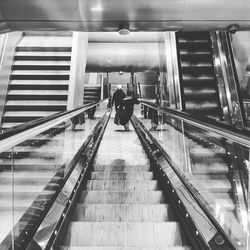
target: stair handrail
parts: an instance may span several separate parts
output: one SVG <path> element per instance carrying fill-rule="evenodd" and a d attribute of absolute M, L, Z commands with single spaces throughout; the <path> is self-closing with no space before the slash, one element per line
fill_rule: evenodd
<path fill-rule="evenodd" d="M 216 121 L 211 118 L 203 117 L 187 113 L 182 111 L 160 106 L 148 101 L 141 99 L 140 102 L 144 105 L 164 113 L 169 114 L 174 117 L 179 119 L 189 124 L 199 128 L 206 131 L 218 134 L 219 135 L 235 142 L 239 144 L 247 147 L 250 148 L 250 131 L 248 130 L 243 129 L 235 128 L 223 123 L 219 122 Z"/>
<path fill-rule="evenodd" d="M 28 139 L 32 138 L 53 127 L 63 122 L 68 120 L 73 117 L 80 114 L 97 105 L 107 100 L 105 99 L 103 100 L 83 105 L 74 109 L 68 111 L 64 111 L 31 121 L 24 124 L 18 125 L 0 134 L 0 153 L 5 151 L 23 142 Z"/>

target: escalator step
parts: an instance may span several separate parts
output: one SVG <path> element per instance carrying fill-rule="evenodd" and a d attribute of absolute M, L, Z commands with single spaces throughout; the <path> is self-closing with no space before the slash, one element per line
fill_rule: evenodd
<path fill-rule="evenodd" d="M 149 180 L 153 179 L 153 172 L 133 172 L 131 171 L 126 173 L 117 171 L 118 172 L 107 172 L 101 171 L 103 172 L 99 172 L 95 171 L 97 172 L 92 172 L 91 175 L 90 179 L 95 180 L 103 180 L 107 179 L 114 180 Z"/>
<path fill-rule="evenodd" d="M 124 247 L 130 246 L 131 247 L 138 247 L 157 246 L 161 247 L 174 246 L 181 246 L 181 238 L 179 224 L 175 222 L 153 223 L 149 223 L 123 222 L 125 223 L 117 222 L 74 222 L 69 225 L 69 231 L 66 237 L 65 241 L 65 245 L 76 246 L 100 246 L 107 247 L 111 246 Z M 96 237 L 92 237 L 93 234 Z"/>
<path fill-rule="evenodd" d="M 145 191 L 147 192 L 138 191 L 128 192 L 130 191 L 125 192 L 119 191 L 82 191 L 80 198 L 80 202 L 82 203 L 89 204 L 97 204 L 95 203 L 104 204 L 156 204 L 165 203 L 164 197 L 162 191 Z"/>
<path fill-rule="evenodd" d="M 140 190 L 145 191 L 149 190 L 150 191 L 157 190 L 158 188 L 157 181 L 149 180 L 148 181 L 144 180 L 95 180 L 88 180 L 86 185 L 86 189 L 88 190 L 103 191 L 127 191 Z"/>
<path fill-rule="evenodd" d="M 181 32 L 178 32 L 177 35 L 179 39 L 185 39 L 189 41 L 197 41 L 201 40 L 204 41 L 210 39 L 210 33 L 206 31 L 204 32 L 198 31 L 200 32 L 190 31 L 185 31 Z"/>
<path fill-rule="evenodd" d="M 173 217 L 173 213 L 170 205 L 166 204 L 156 204 L 152 205 L 148 204 L 138 204 L 140 205 L 128 204 L 78 204 L 74 212 L 72 219 L 74 221 L 91 221 L 98 222 L 96 221 L 105 222 L 103 221 L 112 222 L 118 221 L 129 222 L 159 222 L 170 221 Z"/>
<path fill-rule="evenodd" d="M 94 167 L 94 171 L 98 171 L 111 172 L 116 171 L 127 172 L 146 171 L 150 171 L 150 166 L 149 164 L 141 165 L 137 164 L 139 165 L 128 165 L 124 166 L 118 165 L 95 165 Z"/>
<path fill-rule="evenodd" d="M 211 81 L 215 81 L 214 76 L 211 74 L 203 74 L 199 72 L 196 72 L 196 74 L 186 74 L 186 73 L 182 75 L 183 82 L 184 81 L 189 80 L 194 81 L 194 80 L 198 81 L 198 80 L 202 82 L 203 80 L 208 81 L 208 80 Z"/>
<path fill-rule="evenodd" d="M 200 74 L 213 75 L 214 71 L 214 70 L 210 65 L 206 66 L 196 66 L 198 65 L 191 66 L 189 65 L 185 66 L 182 64 L 181 63 L 182 73 L 183 74 L 192 74 L 196 75 L 198 71 L 199 73 Z"/>

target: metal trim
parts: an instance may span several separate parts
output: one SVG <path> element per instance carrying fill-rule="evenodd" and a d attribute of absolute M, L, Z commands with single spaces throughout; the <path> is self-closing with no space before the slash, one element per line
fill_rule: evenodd
<path fill-rule="evenodd" d="M 219 135 L 235 142 L 241 145 L 245 146 L 249 148 L 250 146 L 250 131 L 249 131 L 242 129 L 241 130 L 230 126 L 226 124 L 221 123 L 209 118 L 205 117 L 201 117 L 189 114 L 182 111 L 179 111 L 171 109 L 165 107 L 165 108 L 161 107 L 147 101 L 141 100 L 142 103 L 147 106 L 162 112 L 168 114 L 189 124 L 204 130 L 215 133 Z"/>

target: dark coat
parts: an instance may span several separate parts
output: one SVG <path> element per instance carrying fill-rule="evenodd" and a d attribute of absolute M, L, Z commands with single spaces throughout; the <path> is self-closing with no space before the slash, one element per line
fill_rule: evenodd
<path fill-rule="evenodd" d="M 122 105 L 123 101 L 123 100 L 126 96 L 126 94 L 120 89 L 119 89 L 114 92 L 111 105 L 113 106 L 114 102 L 115 104 L 115 108 L 117 112 L 118 107 Z"/>
<path fill-rule="evenodd" d="M 127 124 L 127 123 L 130 119 L 133 114 L 134 109 L 134 105 L 137 104 L 139 104 L 139 101 L 137 99 L 130 97 L 132 98 L 125 98 L 123 101 L 122 107 L 123 107 L 125 111 L 124 113 L 125 114 L 120 117 L 120 124 L 123 125 Z"/>

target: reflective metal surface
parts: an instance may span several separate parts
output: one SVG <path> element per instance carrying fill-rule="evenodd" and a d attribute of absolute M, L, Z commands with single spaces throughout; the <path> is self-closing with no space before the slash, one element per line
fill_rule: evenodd
<path fill-rule="evenodd" d="M 37 129 L 38 134 L 29 133 L 29 136 L 19 144 L 0 153 L 0 165 L 1 169 L 0 176 L 0 217 L 1 221 L 0 230 L 0 249 L 26 249 L 25 245 L 30 241 L 41 222 L 42 217 L 45 216 L 57 196 L 62 185 L 72 171 L 71 167 L 77 162 L 73 161 L 77 158 L 77 152 L 98 122 L 100 117 L 106 112 L 106 104 L 97 106 L 94 119 L 88 119 L 85 114 L 85 123 L 77 126 L 76 130 L 72 130 L 66 116 L 60 123 L 51 123 L 49 127 L 44 126 L 44 131 Z M 65 190 L 58 197 L 59 202 L 54 205 L 52 211 L 48 214 L 48 218 L 44 223 L 48 233 L 51 231 L 56 219 L 60 216 L 59 211 L 62 211 L 66 202 L 67 190 L 72 188 L 72 177 L 67 184 Z M 76 170 L 73 174 L 73 181 L 75 176 Z"/>
<path fill-rule="evenodd" d="M 136 1 L 132 0 L 122 1 L 113 0 L 107 1 L 102 0 L 98 1 L 91 1 L 75 0 L 71 1 L 63 0 L 2 0 L 0 3 L 0 9 L 2 16 L 2 21 L 6 22 L 8 28 L 12 30 L 32 30 L 36 29 L 43 30 L 108 31 L 118 31 L 124 22 L 128 25 L 131 31 L 177 30 L 181 29 L 192 30 L 208 30 L 225 29 L 230 25 L 237 23 L 241 29 L 250 29 L 250 21 L 249 16 L 250 4 L 248 0 L 231 1 L 225 0 L 218 1 L 216 0 L 205 1 L 181 0 L 170 0 L 166 1 L 162 0 L 150 1 L 144 0 Z M 6 25 L 2 28 L 6 31 Z"/>
<path fill-rule="evenodd" d="M 197 191 L 203 203 L 226 233 L 233 243 L 236 249 L 249 249 L 248 241 L 249 225 L 248 221 L 249 215 L 249 143 L 246 144 L 247 140 L 243 143 L 235 138 L 229 138 L 230 134 L 218 134 L 213 128 L 213 124 L 200 130 L 202 122 L 194 124 L 190 119 L 183 120 L 181 116 L 176 116 L 171 112 L 166 112 L 161 109 L 154 109 L 154 105 L 151 105 L 151 116 L 147 117 L 139 116 L 140 120 L 145 127 L 150 130 L 151 134 L 166 152 L 168 156 L 168 162 L 177 169 L 189 184 L 193 188 Z"/>
<path fill-rule="evenodd" d="M 103 72 L 107 71 L 110 72 L 114 71 L 135 72 L 147 70 L 158 70 L 159 64 L 159 60 L 158 43 L 89 43 L 88 48 L 88 56 L 86 68 L 86 72 Z"/>

